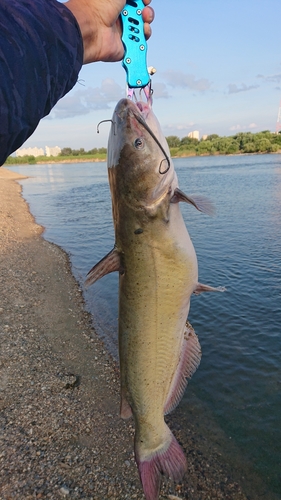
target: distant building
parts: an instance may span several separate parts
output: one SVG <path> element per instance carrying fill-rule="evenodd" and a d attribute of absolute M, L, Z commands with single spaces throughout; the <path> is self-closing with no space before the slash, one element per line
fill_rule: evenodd
<path fill-rule="evenodd" d="M 38 157 L 39 156 L 44 156 L 44 152 L 43 148 L 39 148 L 35 147 L 34 148 L 28 147 L 30 148 L 25 148 L 19 149 L 16 151 L 16 155 L 17 157 L 30 156 Z"/>
<path fill-rule="evenodd" d="M 190 132 L 188 135 L 189 138 L 191 138 L 199 140 L 199 131 L 195 130 L 195 131 Z"/>
<path fill-rule="evenodd" d="M 206 134 L 202 136 L 202 140 L 207 140 L 208 136 L 207 134 Z"/>
<path fill-rule="evenodd" d="M 61 148 L 57 146 L 53 147 L 51 147 L 45 146 L 46 155 L 47 157 L 54 156 L 58 156 L 61 152 Z"/>

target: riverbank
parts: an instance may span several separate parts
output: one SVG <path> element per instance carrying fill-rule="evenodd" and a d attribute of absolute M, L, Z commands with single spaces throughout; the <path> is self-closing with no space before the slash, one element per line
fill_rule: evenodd
<path fill-rule="evenodd" d="M 133 455 L 133 421 L 124 422 L 119 417 L 119 375 L 117 366 L 92 328 L 90 315 L 85 310 L 81 291 L 71 272 L 68 258 L 62 250 L 42 238 L 42 228 L 35 223 L 21 194 L 21 188 L 15 181 L 19 176 L 1 167 L 0 172 L 0 295 L 0 362 L 0 500 L 26 500 L 35 498 L 116 499 L 143 499 Z M 212 434 L 211 426 L 198 403 L 193 402 L 193 418 L 187 417 L 179 407 L 168 419 L 171 428 L 183 446 L 188 458 L 188 471 L 182 483 L 177 485 L 164 481 L 160 500 L 178 498 L 193 500 L 222 499 L 238 500 L 257 499 L 255 495 L 244 494 L 230 460 L 226 463 L 219 445 L 216 444 L 216 435 Z M 234 453 L 229 443 L 229 457 Z M 197 418 L 201 410 L 201 421 Z"/>
<path fill-rule="evenodd" d="M 82 158 L 78 156 L 74 157 L 70 159 L 63 159 L 59 156 L 54 159 L 50 160 L 46 159 L 37 161 L 36 158 L 30 162 L 26 160 L 21 161 L 18 157 L 14 164 L 10 159 L 9 163 L 4 165 L 5 167 L 32 164 L 30 165 L 51 164 L 62 164 L 85 163 L 94 163 L 105 162 L 108 160 L 105 158 Z M 281 154 L 281 149 L 274 152 L 268 152 L 242 153 L 232 153 L 225 155 L 218 152 L 211 154 L 207 153 L 197 154 L 195 152 L 180 154 L 175 153 L 170 155 L 172 159 L 181 158 L 205 157 L 210 156 L 247 156 L 257 155 L 274 154 Z"/>
<path fill-rule="evenodd" d="M 5 167 L 22 165 L 26 165 L 55 164 L 62 163 L 62 164 L 85 163 L 92 163 L 107 162 L 106 158 L 86 158 L 76 157 L 64 159 L 66 158 L 57 157 L 50 159 L 42 159 L 42 156 L 37 162 L 36 158 L 29 161 L 26 159 L 21 160 L 20 158 L 16 158 L 13 163 L 12 157 L 8 157 L 10 158 L 9 162 L 4 165 Z"/>

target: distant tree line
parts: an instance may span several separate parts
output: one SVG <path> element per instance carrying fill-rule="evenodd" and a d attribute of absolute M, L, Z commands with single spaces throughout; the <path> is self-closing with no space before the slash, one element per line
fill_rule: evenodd
<path fill-rule="evenodd" d="M 193 138 L 185 137 L 181 139 L 176 136 L 169 136 L 166 138 L 171 151 L 171 156 L 202 155 L 207 155 L 220 154 L 225 155 L 229 154 L 250 153 L 270 153 L 280 151 L 281 153 L 281 133 L 277 134 L 267 131 L 263 131 L 254 134 L 250 132 L 240 132 L 232 136 L 220 137 L 219 135 L 215 134 L 210 135 L 205 139 L 198 140 Z"/>
<path fill-rule="evenodd" d="M 172 156 L 213 155 L 217 154 L 226 155 L 230 154 L 263 153 L 268 153 L 281 152 L 281 131 L 277 134 L 271 132 L 266 130 L 258 133 L 244 132 L 240 132 L 232 136 L 220 136 L 216 134 L 211 134 L 205 139 L 198 140 L 193 138 L 185 137 L 181 139 L 176 136 L 170 136 L 166 137 L 170 150 Z M 70 158 L 77 158 L 82 161 L 89 159 L 105 159 L 107 152 L 106 147 L 98 148 L 94 148 L 88 151 L 83 148 L 78 150 L 67 147 L 62 149 L 61 153 L 56 157 L 49 157 L 49 159 L 56 160 Z M 29 156 L 16 158 L 11 156 L 6 160 L 6 164 L 34 164 L 39 161 L 43 162 L 48 161 L 45 156 L 39 157 Z"/>
<path fill-rule="evenodd" d="M 62 149 L 60 154 L 58 155 L 61 156 L 79 156 L 92 155 L 96 155 L 100 154 L 103 155 L 107 153 L 107 149 L 103 147 L 101 148 L 94 148 L 86 152 L 84 148 L 80 148 L 79 150 L 73 149 L 69 147 L 66 147 Z"/>
<path fill-rule="evenodd" d="M 207 155 L 220 154 L 222 155 L 244 153 L 269 153 L 281 151 L 281 133 L 276 134 L 266 130 L 258 133 L 244 132 L 240 132 L 232 136 L 220 136 L 216 134 L 211 134 L 205 139 L 198 140 L 193 138 L 185 137 L 181 139 L 176 136 L 170 136 L 166 137 L 172 156 L 199 155 Z M 63 148 L 59 156 L 74 156 L 97 155 L 103 155 L 107 153 L 107 148 L 96 148 L 86 151 L 82 147 L 79 150 L 68 148 Z"/>
<path fill-rule="evenodd" d="M 57 156 L 52 156 L 48 157 L 44 156 L 40 156 L 34 157 L 33 155 L 29 155 L 18 157 L 9 156 L 4 164 L 35 164 L 39 162 L 42 163 L 47 163 L 50 161 L 54 162 L 55 161 L 59 162 L 65 160 L 71 160 L 72 163 L 77 157 L 77 161 L 106 160 L 107 149 L 103 147 L 101 148 L 94 148 L 88 151 L 81 147 L 78 151 L 68 147 L 62 149 L 60 154 Z"/>

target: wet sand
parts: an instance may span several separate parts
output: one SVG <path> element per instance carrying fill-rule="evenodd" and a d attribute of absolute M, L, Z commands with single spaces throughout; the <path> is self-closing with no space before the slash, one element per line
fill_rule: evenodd
<path fill-rule="evenodd" d="M 71 272 L 68 257 L 60 248 L 42 239 L 42 227 L 36 224 L 21 194 L 21 186 L 15 181 L 20 176 L 0 167 L 0 427 L 0 500 L 57 499 L 144 499 L 133 456 L 133 420 L 123 422 L 119 416 L 119 376 L 118 367 L 91 326 L 91 316 L 85 311 L 82 293 Z M 160 499 L 188 499 L 192 500 L 223 499 L 244 500 L 257 497 L 245 493 L 230 463 L 225 463 L 214 435 L 210 441 L 202 434 L 198 419 L 201 409 L 193 402 L 193 410 L 187 417 L 180 407 L 168 418 L 169 425 L 185 450 L 188 460 L 188 471 L 182 483 L 176 485 L 168 481 L 163 482 Z"/>

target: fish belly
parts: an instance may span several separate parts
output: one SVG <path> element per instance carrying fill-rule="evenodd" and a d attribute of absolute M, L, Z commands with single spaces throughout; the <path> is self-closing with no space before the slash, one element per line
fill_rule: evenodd
<path fill-rule="evenodd" d="M 196 255 L 181 215 L 176 206 L 173 210 L 168 225 L 162 221 L 156 221 L 146 227 L 142 233 L 135 235 L 132 231 L 132 236 L 123 248 L 124 260 L 124 274 L 120 276 L 119 299 L 119 346 L 122 392 L 123 396 L 132 409 L 136 425 L 136 436 L 140 444 L 139 451 L 142 461 L 166 442 L 169 431 L 164 421 L 164 408 L 175 372 L 179 363 L 185 325 L 189 309 L 190 296 L 196 285 L 198 276 Z"/>

